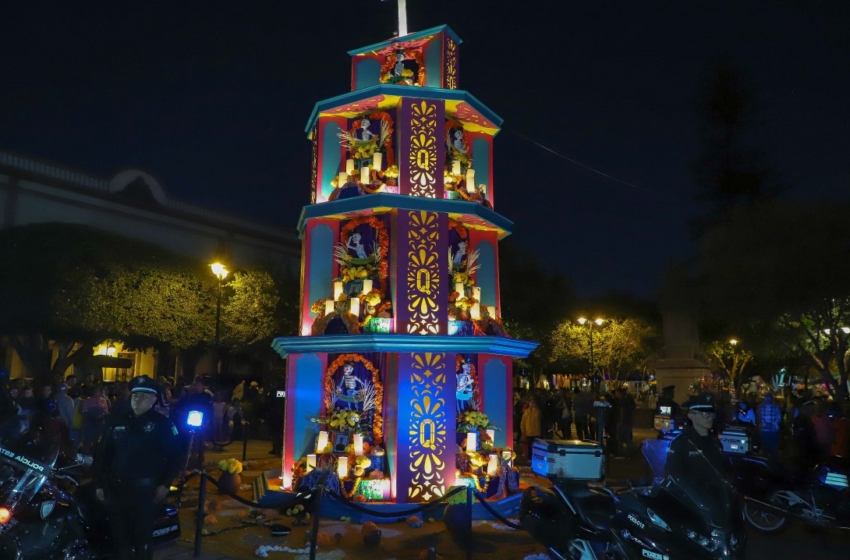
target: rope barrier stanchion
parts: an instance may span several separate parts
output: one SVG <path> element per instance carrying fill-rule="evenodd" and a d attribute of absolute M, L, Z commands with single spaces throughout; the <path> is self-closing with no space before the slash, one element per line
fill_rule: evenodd
<path fill-rule="evenodd" d="M 246 460 L 247 452 L 248 432 L 248 428 L 249 422 L 243 421 L 243 439 L 242 460 L 243 464 Z"/>
<path fill-rule="evenodd" d="M 470 487 L 466 487 L 467 524 L 468 537 L 466 545 L 466 560 L 472 560 L 473 546 L 472 519 L 473 495 L 473 489 Z"/>
<path fill-rule="evenodd" d="M 524 530 L 524 527 L 516 524 L 505 518 L 501 515 L 489 505 L 486 501 L 485 497 L 480 492 L 476 492 L 475 495 L 478 500 L 487 511 L 495 518 L 507 526 L 514 529 Z"/>
<path fill-rule="evenodd" d="M 325 489 L 323 484 L 318 485 L 318 494 L 315 499 L 313 515 L 313 519 L 312 532 L 310 540 L 310 560 L 315 560 L 316 556 L 317 544 L 319 528 L 319 520 L 321 511 L 324 492 Z"/>
<path fill-rule="evenodd" d="M 206 490 L 207 473 L 203 469 L 200 474 L 200 483 L 198 507 L 196 517 L 196 523 L 194 549 L 194 557 L 199 557 L 201 553 L 201 542 L 204 514 L 204 509 Z"/>

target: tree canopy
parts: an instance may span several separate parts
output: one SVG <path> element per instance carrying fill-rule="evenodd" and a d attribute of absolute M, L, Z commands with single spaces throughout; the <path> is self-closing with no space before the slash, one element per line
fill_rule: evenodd
<path fill-rule="evenodd" d="M 555 362 L 568 371 L 576 371 L 589 372 L 591 367 L 591 345 L 592 347 L 592 361 L 595 371 L 615 377 L 620 374 L 643 370 L 646 359 L 657 346 L 659 337 L 655 328 L 648 323 L 638 319 L 629 318 L 621 319 L 605 319 L 601 324 L 594 324 L 591 331 L 591 320 L 582 325 L 578 321 L 566 320 L 558 325 L 551 336 L 551 352 L 550 361 Z"/>

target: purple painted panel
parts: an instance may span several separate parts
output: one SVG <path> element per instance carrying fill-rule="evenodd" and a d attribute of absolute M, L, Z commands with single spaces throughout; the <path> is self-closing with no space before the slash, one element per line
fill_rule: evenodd
<path fill-rule="evenodd" d="M 443 101 L 405 98 L 401 101 L 400 116 L 397 122 L 399 145 L 399 175 L 400 194 L 423 197 L 444 198 L 444 184 L 443 171 L 445 155 L 445 106 Z"/>
<path fill-rule="evenodd" d="M 457 379 L 454 373 L 454 355 L 435 352 L 422 352 L 409 354 L 399 354 L 398 391 L 396 486 L 396 501 L 412 503 L 429 501 L 445 493 L 454 482 L 456 465 L 455 456 L 455 426 L 456 420 L 453 405 Z"/>
<path fill-rule="evenodd" d="M 435 334 L 447 334 L 448 270 L 447 254 L 448 248 L 448 216 L 442 213 L 421 211 L 399 210 L 397 217 L 396 253 L 397 257 L 397 307 L 395 311 L 397 333 L 430 335 Z"/>

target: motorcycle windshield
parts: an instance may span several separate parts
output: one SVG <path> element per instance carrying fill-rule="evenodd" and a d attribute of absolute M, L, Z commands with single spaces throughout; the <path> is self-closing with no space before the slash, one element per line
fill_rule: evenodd
<path fill-rule="evenodd" d="M 51 441 L 39 430 L 30 428 L 28 423 L 14 417 L 0 425 L 0 497 L 7 508 L 14 509 L 18 504 L 30 501 L 43 486 L 51 472 L 59 454 L 59 445 L 57 441 Z"/>

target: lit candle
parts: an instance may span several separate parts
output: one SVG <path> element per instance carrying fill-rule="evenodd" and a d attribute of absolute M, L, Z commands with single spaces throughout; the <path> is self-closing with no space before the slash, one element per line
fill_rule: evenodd
<path fill-rule="evenodd" d="M 307 457 L 307 472 L 310 472 L 314 470 L 316 466 L 316 454 L 308 454 Z"/>
<path fill-rule="evenodd" d="M 340 456 L 338 459 L 338 475 L 340 479 L 347 478 L 348 474 L 348 456 Z"/>
<path fill-rule="evenodd" d="M 475 185 L 474 181 L 475 171 L 471 168 L 466 171 L 466 188 L 469 193 L 475 192 Z"/>
<path fill-rule="evenodd" d="M 338 183 L 338 187 L 342 187 L 343 186 L 347 183 L 348 179 L 348 174 L 344 172 L 340 172 L 339 174 Z"/>
<path fill-rule="evenodd" d="M 461 174 L 461 162 L 456 160 L 452 162 L 452 174 L 456 176 L 460 176 Z"/>
<path fill-rule="evenodd" d="M 358 318 L 360 314 L 360 301 L 358 297 L 352 297 L 350 300 L 350 313 Z"/>
<path fill-rule="evenodd" d="M 329 315 L 335 311 L 335 303 L 332 299 L 328 299 L 326 300 L 325 301 L 325 315 Z"/>
<path fill-rule="evenodd" d="M 472 289 L 472 294 L 474 299 L 478 300 L 480 303 L 481 297 L 481 288 L 475 285 Z"/>
<path fill-rule="evenodd" d="M 376 171 L 380 171 L 382 166 L 382 159 L 383 155 L 381 152 L 377 152 L 373 154 L 373 167 Z"/>
<path fill-rule="evenodd" d="M 346 174 L 348 175 L 352 175 L 354 170 L 355 164 L 355 163 L 353 159 L 347 159 L 346 162 Z"/>
<path fill-rule="evenodd" d="M 487 471 L 488 476 L 494 477 L 498 474 L 499 462 L 499 458 L 497 454 L 491 454 L 489 457 Z"/>
<path fill-rule="evenodd" d="M 455 290 L 459 295 L 459 297 L 465 297 L 465 291 L 464 284 L 460 282 L 456 282 L 458 283 L 455 283 Z"/>
<path fill-rule="evenodd" d="M 486 306 L 487 311 L 490 318 L 496 318 L 496 310 L 495 306 Z"/>
<path fill-rule="evenodd" d="M 339 300 L 340 296 L 343 292 L 343 281 L 333 281 L 333 300 L 335 301 Z"/>
<path fill-rule="evenodd" d="M 495 430 L 493 429 L 487 429 L 485 431 L 490 441 L 493 446 L 495 443 Z"/>
<path fill-rule="evenodd" d="M 480 303 L 475 302 L 470 308 L 470 315 L 473 320 L 480 320 L 481 315 L 480 312 Z"/>
<path fill-rule="evenodd" d="M 363 166 L 361 169 L 361 183 L 368 184 L 370 181 L 370 168 L 367 166 Z"/>
<path fill-rule="evenodd" d="M 473 432 L 469 432 L 467 435 L 467 451 L 475 451 L 477 448 L 477 433 Z"/>
<path fill-rule="evenodd" d="M 327 447 L 329 434 L 327 431 L 320 431 L 318 436 L 316 449 L 317 453 L 322 453 L 325 448 Z"/>
<path fill-rule="evenodd" d="M 354 434 L 353 438 L 354 452 L 355 456 L 359 456 L 363 455 L 363 438 L 362 434 Z"/>
<path fill-rule="evenodd" d="M 371 292 L 373 288 L 373 280 L 371 279 L 364 279 L 363 282 L 362 292 L 363 294 L 367 294 Z"/>

